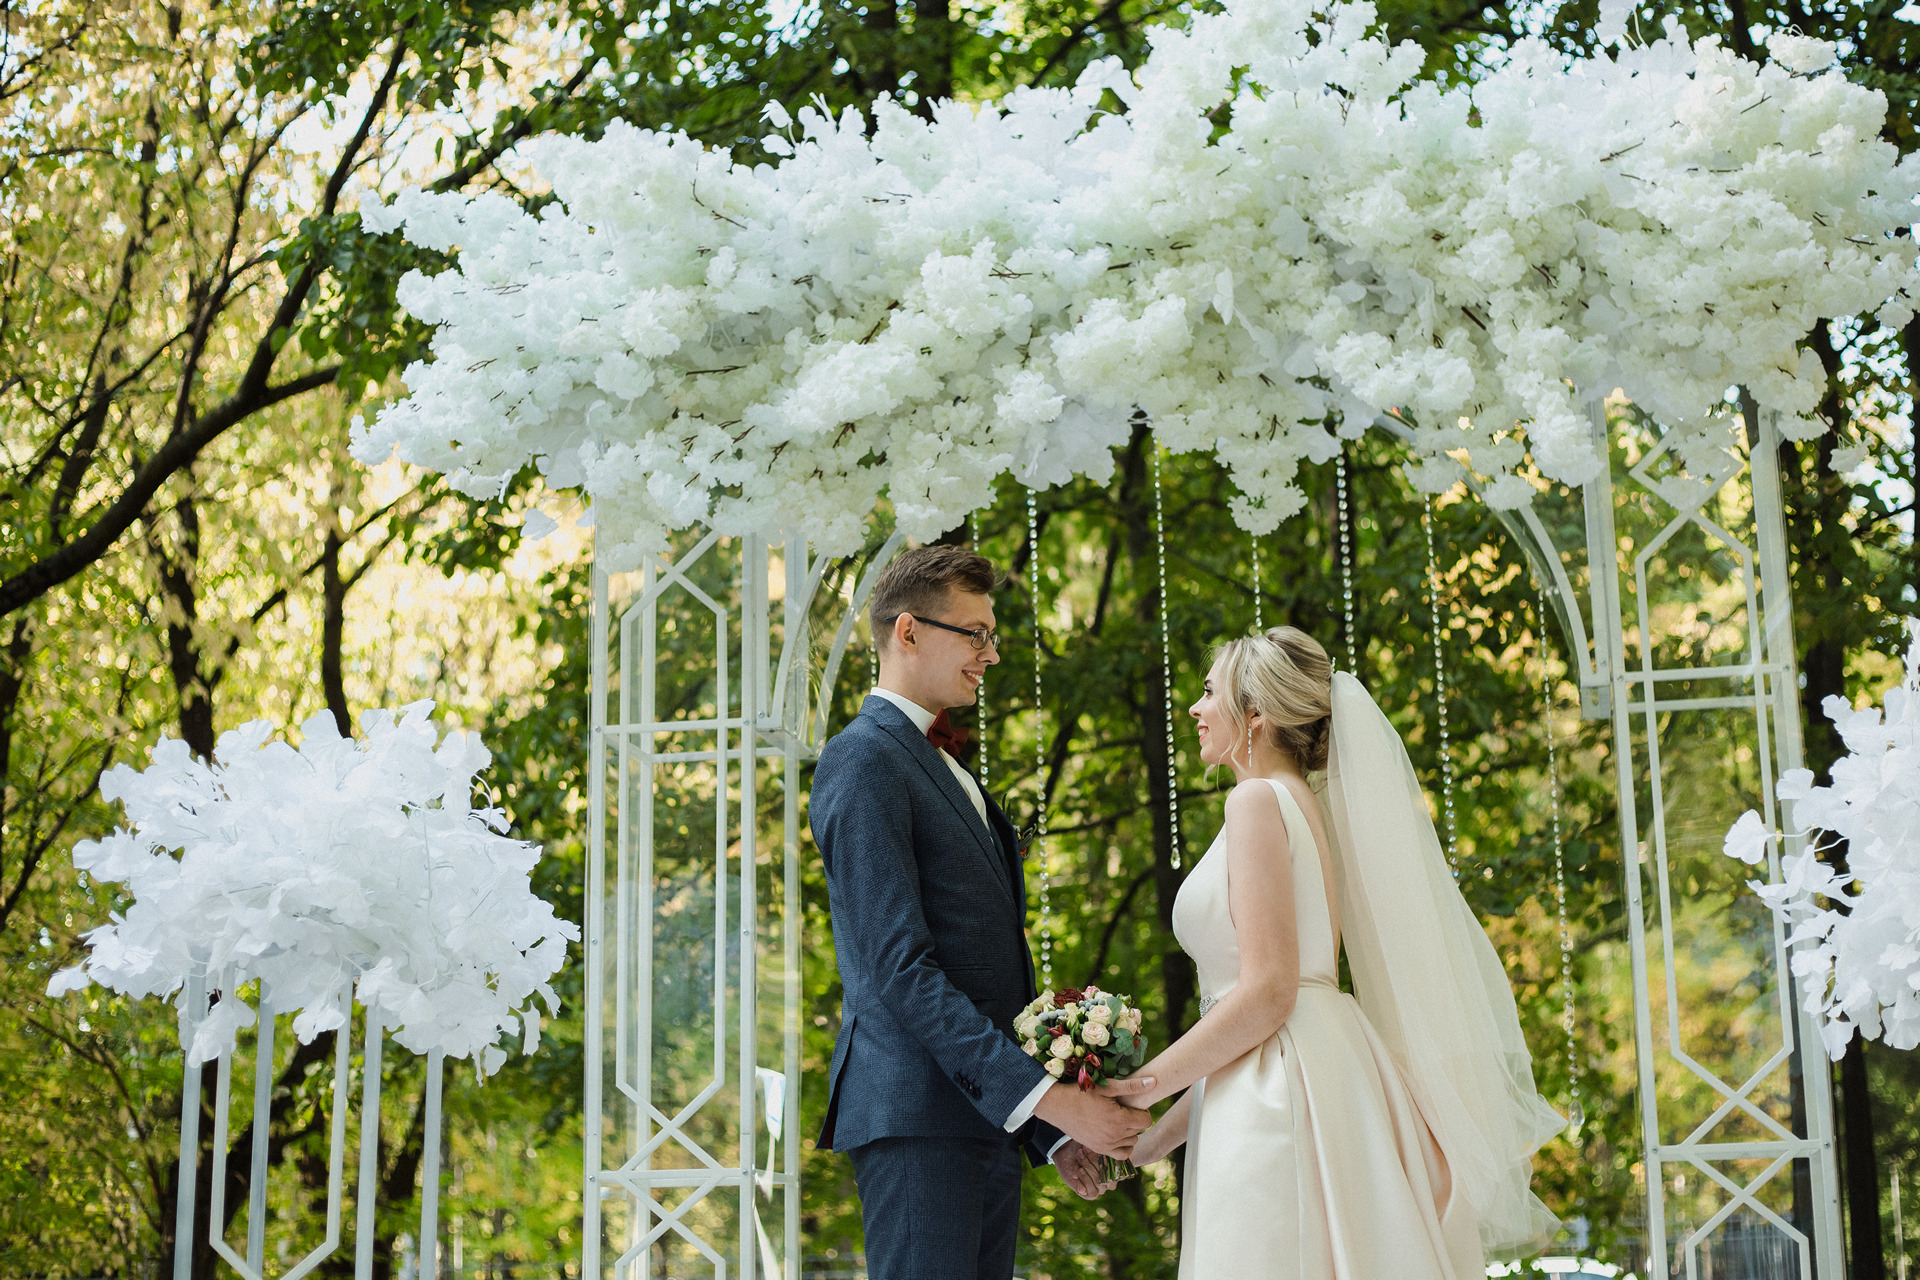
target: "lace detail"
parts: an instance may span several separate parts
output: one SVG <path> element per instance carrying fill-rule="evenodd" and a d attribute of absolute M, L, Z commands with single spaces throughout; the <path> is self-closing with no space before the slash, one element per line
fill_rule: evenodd
<path fill-rule="evenodd" d="M 1199 1000 L 1199 1011 L 1200 1017 L 1204 1018 L 1212 1008 L 1216 1006 L 1218 1002 L 1217 997 L 1202 995 Z"/>

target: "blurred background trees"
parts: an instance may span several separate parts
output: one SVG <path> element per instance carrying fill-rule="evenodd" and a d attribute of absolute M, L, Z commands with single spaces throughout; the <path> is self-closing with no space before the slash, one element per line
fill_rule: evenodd
<path fill-rule="evenodd" d="M 367 471 L 344 455 L 350 418 L 394 394 L 426 336 L 393 302 L 397 278 L 433 255 L 359 231 L 358 195 L 410 182 L 543 201 L 511 148 L 549 129 L 592 135 L 612 119 L 685 131 L 755 161 L 765 102 L 989 99 L 1019 84 L 1067 84 L 1093 58 L 1142 59 L 1152 24 L 1179 21 L 1187 5 L 1129 0 L 578 3 L 309 0 L 273 5 L 48 0 L 0 7 L 0 960 L 0 1269 L 23 1275 L 155 1274 L 171 1254 L 180 1064 L 170 1011 L 96 993 L 49 1003 L 44 984 L 116 904 L 71 868 L 70 846 L 114 825 L 98 779 L 169 734 L 206 754 L 219 731 L 261 716 L 288 730 L 323 709 L 348 728 L 359 710 L 428 696 L 486 737 L 518 831 L 547 845 L 539 889 L 579 919 L 587 651 L 585 534 L 569 526 L 537 544 L 520 539 L 532 476 L 483 504 L 395 464 Z M 1111 481 L 1040 494 L 1035 545 L 1010 481 L 972 534 L 1012 574 L 1001 611 L 1012 645 L 990 683 L 983 747 L 1016 812 L 1049 795 L 1057 977 L 1118 987 L 1144 1001 L 1161 1040 L 1194 1018 L 1193 977 L 1166 927 L 1178 878 L 1169 796 L 1180 806 L 1180 864 L 1191 867 L 1219 822 L 1219 801 L 1182 735 L 1169 759 L 1161 716 L 1195 698 L 1210 644 L 1253 623 L 1252 543 L 1228 521 L 1224 477 L 1198 457 L 1165 464 L 1168 598 L 1159 595 L 1148 451 L 1136 437 Z M 1541 628 L 1526 563 L 1484 509 L 1455 493 L 1434 504 L 1461 858 L 1472 899 L 1510 962 L 1547 1098 L 1567 1098 L 1545 767 L 1544 690 L 1558 742 L 1586 1128 L 1542 1152 L 1540 1186 L 1554 1209 L 1584 1220 L 1588 1249 L 1627 1263 L 1640 1193 L 1628 965 L 1605 725 L 1579 721 L 1556 627 Z M 1920 327 L 1889 343 L 1839 323 L 1809 336 L 1834 377 L 1826 438 L 1783 449 L 1811 762 L 1821 772 L 1838 753 L 1819 700 L 1875 694 L 1894 678 L 1899 616 L 1915 613 L 1911 394 Z M 578 1254 L 578 999 L 545 1050 L 486 1085 L 450 1088 L 448 1221 L 464 1269 L 553 1271 Z M 1436 791 L 1440 776 L 1422 508 L 1388 439 L 1351 450 L 1359 663 Z M 1718 1 L 1639 9 L 1648 34 L 1668 15 L 1750 54 L 1779 27 L 1839 40 L 1848 74 L 1889 94 L 1888 141 L 1911 150 L 1920 34 L 1890 0 L 1819 7 Z M 1839 1072 L 1854 1274 L 1875 1278 L 1892 1245 L 1888 1172 L 1920 1173 L 1920 1071 L 1911 1057 L 1858 1046 Z M 1086 1206 L 1037 1173 L 1030 1178 L 1024 1263 L 1038 1274 L 1172 1275 L 1177 1186 L 1171 1169 Z M 1434 77 L 1470 78 L 1524 34 L 1583 50 L 1595 5 L 1390 0 L 1379 9 L 1389 34 L 1421 43 Z M 1264 620 L 1295 622 L 1343 653 L 1331 466 L 1306 476 L 1313 503 L 1260 545 Z M 810 1251 L 843 1267 L 860 1234 L 845 1161 L 815 1153 L 807 1166 Z M 810 881 L 808 1134 L 813 1132 L 836 1009 L 822 883 Z M 412 1115 L 392 1114 L 380 1265 L 393 1268 L 421 1153 Z M 311 1212 L 317 1108 L 294 1105 L 272 1138 L 290 1218 Z M 832 695 L 842 724 L 872 673 L 855 655 Z M 303 1101 L 319 1052 L 290 1058 L 276 1087 Z M 1045 685 L 1047 741 L 1032 742 L 1032 662 Z M 1175 643 L 1168 669 L 1157 646 L 1163 608 Z"/>

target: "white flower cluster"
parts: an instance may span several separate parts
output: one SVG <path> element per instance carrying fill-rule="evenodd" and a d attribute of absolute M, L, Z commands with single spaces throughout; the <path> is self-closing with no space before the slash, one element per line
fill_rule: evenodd
<path fill-rule="evenodd" d="M 1887 694 L 1884 719 L 1878 707 L 1855 712 L 1842 698 L 1828 697 L 1823 708 L 1839 729 L 1849 754 L 1833 765 L 1831 786 L 1815 786 L 1809 770 L 1788 771 L 1779 778 L 1778 795 L 1793 804 L 1793 822 L 1807 832 L 1829 832 L 1846 842 L 1846 870 L 1842 875 L 1818 858 L 1814 844 L 1783 860 L 1781 884 L 1748 884 L 1792 923 L 1793 970 L 1806 988 L 1805 1008 L 1822 1018 L 1822 1036 L 1830 1056 L 1838 1060 L 1855 1032 L 1902 1050 L 1920 1046 L 1920 625 L 1909 624 L 1915 637 L 1906 657 L 1906 680 Z M 1750 864 L 1760 863 L 1777 834 L 1768 830 L 1757 813 L 1749 810 L 1728 833 L 1724 851 Z M 1816 894 L 1834 905 L 1820 907 Z"/>
<path fill-rule="evenodd" d="M 1456 460 L 1481 473 L 1496 506 L 1527 501 L 1526 455 L 1548 476 L 1577 483 L 1599 466 L 1581 404 L 1618 386 L 1677 428 L 1707 420 L 1737 383 L 1809 434 L 1824 374 L 1798 343 L 1820 318 L 1875 312 L 1890 326 L 1905 322 L 1915 277 L 1910 224 L 1920 171 L 1879 138 L 1885 100 L 1831 69 L 1831 45 L 1780 35 L 1765 66 L 1684 34 L 1574 64 L 1532 40 L 1479 83 L 1446 87 L 1418 79 L 1422 54 L 1373 36 L 1373 5 L 1250 0 L 1154 33 L 1152 55 L 1134 76 L 1103 61 L 1069 90 L 1018 90 L 997 104 L 939 103 L 930 122 L 882 100 L 872 121 L 769 106 L 782 163 L 749 167 L 683 136 L 612 126 L 599 142 L 547 137 L 524 148 L 558 201 L 533 215 L 503 197 L 409 194 L 361 206 L 362 225 L 460 255 L 457 270 L 403 281 L 401 302 L 436 328 L 432 359 L 406 371 L 411 395 L 357 430 L 356 456 L 372 462 L 392 453 L 447 474 L 463 492 L 491 495 L 531 461 L 552 485 L 591 496 L 602 560 L 626 568 L 683 526 L 801 531 L 830 553 L 853 546 L 883 492 L 907 534 L 929 538 L 983 503 L 1001 472 L 1037 487 L 1106 474 L 1137 410 L 1173 451 L 1210 450 L 1232 470 L 1239 523 L 1264 533 L 1301 505 L 1296 469 L 1391 410 L 1415 425 L 1424 486 L 1450 484 Z"/>
<path fill-rule="evenodd" d="M 506 837 L 503 812 L 469 804 L 476 776 L 492 758 L 474 734 L 455 731 L 441 739 L 428 701 L 362 713 L 360 741 L 340 737 L 329 713 L 307 720 L 300 749 L 269 739 L 268 722 L 256 720 L 220 736 L 213 764 L 199 761 L 179 739 L 161 740 L 143 772 L 121 764 L 102 780 L 102 795 L 123 804 L 132 827 L 74 847 L 75 864 L 99 880 L 126 884 L 134 899 L 126 914 L 88 933 L 89 958 L 52 978 L 50 997 L 97 983 L 128 995 L 184 995 L 184 983 L 197 966 L 225 988 L 189 1046 L 189 1062 L 203 1063 L 233 1048 L 237 1030 L 257 1017 L 234 989 L 258 978 L 302 1041 L 346 1024 L 348 991 L 410 1050 L 473 1057 L 488 1074 L 505 1059 L 498 1037 L 517 1032 L 527 1053 L 538 1045 L 537 993 L 553 1014 L 557 1001 L 549 983 L 579 931 L 531 891 L 528 874 L 541 855 L 538 846 Z"/>

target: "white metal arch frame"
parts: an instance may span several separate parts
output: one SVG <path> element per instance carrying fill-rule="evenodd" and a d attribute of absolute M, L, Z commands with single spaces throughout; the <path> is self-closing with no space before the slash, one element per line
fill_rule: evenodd
<path fill-rule="evenodd" d="M 873 582 L 902 541 L 892 537 L 837 602 L 839 621 L 815 683 L 809 617 L 830 562 L 795 540 L 768 533 L 725 542 L 710 533 L 680 554 L 645 565 L 620 605 L 618 641 L 611 633 L 614 584 L 595 571 L 587 916 L 585 1276 L 638 1277 L 655 1249 L 669 1273 L 799 1278 L 799 1155 L 799 1112 L 801 937 L 800 866 L 799 769 L 825 739 L 830 691 Z M 1689 712 L 1746 717 L 1739 741 L 1753 750 L 1763 814 L 1773 821 L 1775 777 L 1802 762 L 1775 426 L 1765 415 L 1749 425 L 1750 457 L 1725 453 L 1700 476 L 1687 475 L 1664 442 L 1636 461 L 1619 491 L 1609 467 L 1583 488 L 1586 582 L 1579 583 L 1580 547 L 1560 547 L 1534 507 L 1498 513 L 1548 585 L 1581 690 L 1583 715 L 1613 721 L 1633 981 L 1650 1257 L 1692 1280 L 1739 1210 L 1777 1231 L 1799 1280 L 1841 1280 L 1840 1230 L 1830 1094 L 1815 1029 L 1794 998 L 1784 934 L 1776 923 L 1754 966 L 1769 986 L 1768 1052 L 1740 1070 L 1688 1039 L 1677 963 L 1664 725 Z M 654 1023 L 662 909 L 655 901 L 655 785 L 664 766 L 711 795 L 715 846 L 699 873 L 712 910 L 712 934 L 685 959 L 710 971 L 704 1022 L 675 1027 L 671 1043 Z M 1746 661 L 1708 667 L 1665 665 L 1654 566 L 1661 547 L 1687 527 L 1726 547 L 1745 595 Z M 661 605 L 672 598 L 713 620 L 712 716 L 662 714 L 655 681 Z M 759 761 L 775 761 L 783 795 L 780 882 L 763 894 L 758 870 Z M 1663 508 L 1664 531 L 1621 562 L 1614 509 L 1624 501 Z M 1668 1195 L 1670 1172 L 1693 1170 L 1720 1198 L 1696 1214 Z M 662 1088 L 655 1053 L 690 1062 L 684 1036 L 699 1038 L 700 1081 Z M 1679 1074 L 1705 1085 L 1715 1102 L 1699 1114 L 1681 1114 L 1661 1093 Z M 1712 518 L 1731 485 L 1752 526 L 1745 537 Z M 1794 1075 L 1804 1097 L 1792 1124 L 1777 1115 L 1781 1076 Z M 1600 456 L 1611 457 L 1611 430 L 1602 404 L 1591 413 Z M 1797 1222 L 1779 1212 L 1782 1184 L 1796 1181 Z M 700 584 L 717 570 L 737 586 L 726 600 Z M 1707 869 L 1737 887 L 1745 871 L 1722 858 Z M 741 637 L 739 686 L 730 685 L 729 633 Z M 772 654 L 774 585 L 780 586 L 780 653 Z M 778 992 L 762 991 L 761 964 L 778 969 Z M 1405 439 L 1406 425 L 1384 418 L 1377 424 Z M 778 585 L 768 578 L 774 552 L 784 566 Z M 777 1038 L 762 1015 L 778 1002 Z M 1639 661 L 1628 665 L 1630 616 Z M 1721 1166 L 1758 1162 L 1752 1177 Z M 779 1221 L 770 1232 L 755 1195 Z M 1802 1073 L 1800 1046 L 1816 1046 Z M 1729 1125 L 1758 1132 L 1725 1137 Z"/>
<path fill-rule="evenodd" d="M 618 606 L 619 635 L 613 636 L 616 585 L 604 571 L 594 575 L 587 921 L 584 1274 L 637 1278 L 660 1269 L 678 1275 L 798 1277 L 801 1262 L 799 1178 L 801 939 L 797 923 L 802 917 L 799 812 L 800 769 L 827 736 L 829 705 L 813 691 L 831 688 L 873 583 L 903 539 L 889 538 L 839 602 L 841 616 L 816 684 L 809 616 L 833 559 L 809 556 L 805 542 L 764 534 L 725 540 L 710 532 L 681 553 L 643 565 Z M 714 842 L 691 896 L 711 913 L 711 932 L 690 949 L 661 934 L 660 921 L 685 909 L 655 902 L 660 872 L 655 787 L 663 767 L 711 799 Z M 676 608 L 712 621 L 712 652 L 703 655 L 713 714 L 685 716 L 661 703 L 662 611 Z M 705 970 L 704 1005 L 666 1041 L 655 1017 L 664 958 Z M 760 871 L 761 761 L 773 762 L 782 796 L 779 881 L 762 886 Z M 702 1065 L 698 1081 L 662 1079 L 662 1058 L 684 1068 L 692 1061 L 689 1039 Z M 773 654 L 775 595 L 780 601 L 780 653 Z M 778 1035 L 769 1036 L 765 1012 L 778 1001 Z M 729 640 L 740 636 L 737 683 Z M 769 991 L 761 967 L 778 970 Z M 768 580 L 777 553 L 781 580 Z"/>
<path fill-rule="evenodd" d="M 1626 467 L 1627 483 L 1616 485 L 1611 461 L 1619 453 L 1603 402 L 1590 406 L 1596 453 L 1610 464 L 1582 488 L 1585 549 L 1559 546 L 1534 505 L 1495 513 L 1530 557 L 1561 621 L 1586 718 L 1611 719 L 1635 1008 L 1635 1045 L 1645 1169 L 1648 1256 L 1693 1280 L 1741 1210 L 1778 1233 L 1772 1260 L 1792 1266 L 1782 1280 L 1841 1280 L 1843 1263 L 1831 1091 L 1816 1020 L 1798 1006 L 1784 928 L 1770 917 L 1767 942 L 1752 958 L 1771 1011 L 1763 1030 L 1770 1047 L 1757 1061 L 1690 1045 L 1675 934 L 1687 926 L 1675 895 L 1674 759 L 1662 746 L 1680 716 L 1710 714 L 1739 718 L 1738 746 L 1750 749 L 1755 769 L 1754 795 L 1686 796 L 1695 805 L 1717 804 L 1725 818 L 1711 832 L 1711 856 L 1687 862 L 1696 884 L 1737 891 L 1749 873 L 1718 853 L 1719 839 L 1736 814 L 1756 800 L 1767 822 L 1776 822 L 1775 780 L 1787 770 L 1803 767 L 1798 683 L 1775 415 L 1757 412 L 1746 426 L 1746 457 L 1730 450 L 1706 451 L 1704 474 L 1690 475 L 1665 437 Z M 1728 584 L 1744 597 L 1744 661 L 1718 664 L 1673 663 L 1661 655 L 1667 636 L 1658 603 L 1671 585 L 1654 577 L 1661 552 L 1690 528 L 1719 544 L 1735 567 Z M 1632 503 L 1654 518 L 1657 534 L 1623 549 L 1615 514 Z M 1697 1174 L 1720 1202 L 1675 1203 L 1673 1174 Z M 1670 1097 L 1676 1086 L 1696 1084 L 1712 1094 L 1712 1107 L 1696 1115 Z M 1738 533 L 1715 518 L 1715 503 L 1744 514 L 1751 527 Z M 1408 440 L 1406 425 L 1384 417 L 1376 424 Z M 1793 1199 L 1798 1222 L 1767 1200 Z M 1774 1114 L 1798 1090 L 1797 1116 Z M 1779 881 L 1778 849 L 1770 852 L 1766 876 Z M 1581 560 L 1586 568 L 1584 599 L 1574 580 Z M 1721 1166 L 1747 1164 L 1749 1177 Z"/>

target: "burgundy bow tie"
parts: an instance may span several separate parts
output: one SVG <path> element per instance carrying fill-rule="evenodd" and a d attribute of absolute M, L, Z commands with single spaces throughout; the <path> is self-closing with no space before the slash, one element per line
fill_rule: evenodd
<path fill-rule="evenodd" d="M 943 750 L 956 757 L 960 749 L 964 747 L 970 736 L 965 728 L 957 728 L 952 724 L 947 710 L 942 709 L 926 732 L 927 740 L 937 749 Z"/>

